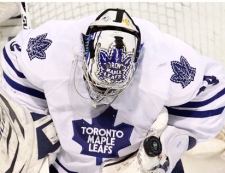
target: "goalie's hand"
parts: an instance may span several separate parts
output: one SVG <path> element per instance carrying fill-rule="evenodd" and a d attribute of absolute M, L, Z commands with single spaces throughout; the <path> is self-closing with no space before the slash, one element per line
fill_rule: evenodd
<path fill-rule="evenodd" d="M 159 138 L 161 134 L 167 125 L 168 121 L 168 113 L 166 109 L 167 108 L 164 108 L 157 118 L 157 119 L 152 125 L 147 135 L 145 140 L 141 143 L 139 150 L 137 152 L 130 156 L 126 156 L 121 158 L 116 159 L 112 159 L 104 162 L 102 165 L 102 173 L 156 173 L 165 173 L 167 169 L 168 165 L 167 157 L 162 151 L 162 147 Z"/>
<path fill-rule="evenodd" d="M 196 142 L 195 136 L 189 132 L 185 130 L 177 128 L 173 126 L 167 125 L 168 117 L 167 109 L 163 109 L 163 110 L 151 127 L 149 132 L 145 140 L 141 144 L 139 149 L 137 153 L 136 153 L 131 156 L 127 156 L 117 159 L 113 159 L 106 161 L 102 164 L 102 173 L 152 173 L 171 173 L 176 164 L 180 159 L 183 154 L 187 151 L 187 149 L 194 146 Z M 151 139 L 152 135 L 154 138 Z M 160 137 L 160 142 L 158 141 Z M 146 144 L 150 143 L 150 145 Z M 162 148 L 162 152 L 160 152 Z"/>
<path fill-rule="evenodd" d="M 56 132 L 52 121 L 50 115 L 46 115 L 31 113 L 24 107 L 18 105 L 8 97 L 0 91 L 0 172 L 3 173 L 39 173 L 43 163 L 45 163 L 47 158 L 49 163 L 54 162 L 55 158 L 60 146 Z M 48 170 L 44 171 L 47 173 Z"/>
<path fill-rule="evenodd" d="M 137 160 L 142 172 L 145 173 L 149 172 L 152 173 L 165 173 L 167 170 L 168 166 L 168 162 L 167 157 L 163 151 L 162 150 L 162 145 L 160 139 L 160 137 L 162 133 L 166 127 L 168 122 L 168 113 L 166 108 L 163 108 L 163 109 L 159 115 L 156 120 L 152 125 L 148 134 L 144 141 L 142 143 L 138 151 L 137 156 Z"/>

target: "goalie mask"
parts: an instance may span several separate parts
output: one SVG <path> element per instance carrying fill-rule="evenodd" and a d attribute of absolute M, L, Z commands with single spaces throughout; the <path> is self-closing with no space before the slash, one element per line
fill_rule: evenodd
<path fill-rule="evenodd" d="M 98 102 L 104 98 L 110 96 L 116 96 L 124 90 L 128 86 L 132 79 L 134 75 L 136 68 L 136 63 L 139 55 L 140 39 L 140 33 L 139 29 L 135 24 L 129 15 L 125 10 L 115 9 L 108 9 L 100 14 L 93 23 L 92 22 L 87 31 L 86 35 L 83 35 L 84 48 L 85 50 L 83 65 L 84 74 L 84 78 L 86 82 L 90 97 L 94 100 Z"/>

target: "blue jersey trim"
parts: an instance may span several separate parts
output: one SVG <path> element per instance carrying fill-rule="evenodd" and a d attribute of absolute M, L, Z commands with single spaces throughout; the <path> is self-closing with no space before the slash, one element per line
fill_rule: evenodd
<path fill-rule="evenodd" d="M 6 61 L 10 67 L 14 70 L 18 77 L 22 78 L 26 78 L 23 73 L 22 73 L 16 69 L 14 65 L 10 59 L 6 51 L 5 46 L 3 49 L 3 54 Z"/>
<path fill-rule="evenodd" d="M 57 164 L 67 172 L 70 173 L 76 173 L 78 172 L 74 172 L 67 169 L 61 164 L 57 158 L 55 159 L 57 160 L 55 160 Z"/>
<path fill-rule="evenodd" d="M 36 128 L 36 134 L 37 142 L 38 160 L 41 159 L 45 158 L 48 154 L 48 153 L 52 153 L 56 151 L 60 146 L 60 144 L 59 140 L 55 143 L 53 144 L 48 138 L 44 132 L 44 129 L 52 123 L 53 123 L 52 119 L 47 122 Z"/>
<path fill-rule="evenodd" d="M 200 111 L 186 110 L 180 110 L 168 107 L 167 106 L 168 112 L 169 114 L 182 117 L 198 118 L 203 118 L 210 117 L 218 115 L 222 113 L 224 109 L 224 107 L 222 107 L 217 109 L 204 111 Z"/>
<path fill-rule="evenodd" d="M 176 107 L 191 108 L 196 108 L 207 105 L 208 104 L 214 101 L 219 98 L 225 94 L 225 88 L 219 92 L 211 98 L 208 99 L 204 101 L 198 102 L 189 102 L 185 104 L 177 106 Z"/>
<path fill-rule="evenodd" d="M 40 114 L 33 112 L 31 112 L 32 117 L 33 121 L 36 121 L 42 118 L 48 116 L 45 114 Z"/>
<path fill-rule="evenodd" d="M 42 99 L 46 99 L 44 93 L 40 91 L 24 86 L 14 81 L 6 75 L 4 71 L 3 72 L 3 76 L 6 81 L 10 86 L 16 90 L 17 90 L 31 96 L 36 97 Z"/>

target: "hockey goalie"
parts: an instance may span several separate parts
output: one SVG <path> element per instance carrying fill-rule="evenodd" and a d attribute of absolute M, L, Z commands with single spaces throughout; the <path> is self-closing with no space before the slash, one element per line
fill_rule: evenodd
<path fill-rule="evenodd" d="M 214 137 L 221 130 L 225 117 L 225 72 L 221 65 L 208 57 L 202 56 L 184 42 L 159 30 L 150 22 L 143 19 L 133 18 L 123 9 L 107 9 L 97 16 L 90 16 L 77 20 L 69 20 L 63 21 L 51 20 L 36 28 L 22 31 L 5 45 L 3 49 L 1 62 L 3 71 L 1 101 L 1 113 L 0 172 L 15 173 L 35 173 L 46 168 L 52 163 L 57 173 L 166 173 L 183 173 L 175 169 L 182 155 L 197 142 L 204 141 Z M 59 143 L 57 139 L 58 135 L 61 147 L 58 153 Z M 53 154 L 57 153 L 57 157 Z"/>
<path fill-rule="evenodd" d="M 58 138 L 52 121 L 50 115 L 39 114 L 30 112 L 28 109 L 15 103 L 7 96 L 0 90 L 0 172 L 3 173 L 47 173 L 49 169 L 49 165 L 54 162 L 55 158 L 60 146 Z"/>

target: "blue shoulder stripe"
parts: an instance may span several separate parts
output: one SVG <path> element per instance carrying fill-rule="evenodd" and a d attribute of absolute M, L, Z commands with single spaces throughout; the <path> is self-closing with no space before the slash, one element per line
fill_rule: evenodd
<path fill-rule="evenodd" d="M 224 107 L 222 107 L 217 109 L 204 111 L 200 111 L 186 110 L 180 110 L 169 107 L 167 107 L 168 111 L 169 114 L 182 117 L 198 118 L 204 118 L 218 115 L 222 113 L 224 109 Z"/>
<path fill-rule="evenodd" d="M 4 70 L 3 72 L 3 76 L 6 81 L 10 86 L 16 90 L 17 90 L 31 96 L 36 97 L 42 99 L 46 99 L 44 93 L 35 89 L 30 88 L 22 85 L 14 81 L 4 73 Z"/>
<path fill-rule="evenodd" d="M 191 108 L 196 108 L 207 105 L 208 104 L 214 101 L 219 98 L 225 94 L 225 88 L 219 92 L 211 98 L 208 99 L 204 101 L 198 102 L 189 102 L 182 105 L 176 106 L 173 107 Z"/>
<path fill-rule="evenodd" d="M 6 51 L 5 46 L 3 49 L 3 54 L 6 61 L 10 67 L 14 70 L 18 77 L 22 78 L 26 78 L 23 73 L 22 73 L 16 69 L 14 65 L 10 59 Z"/>

